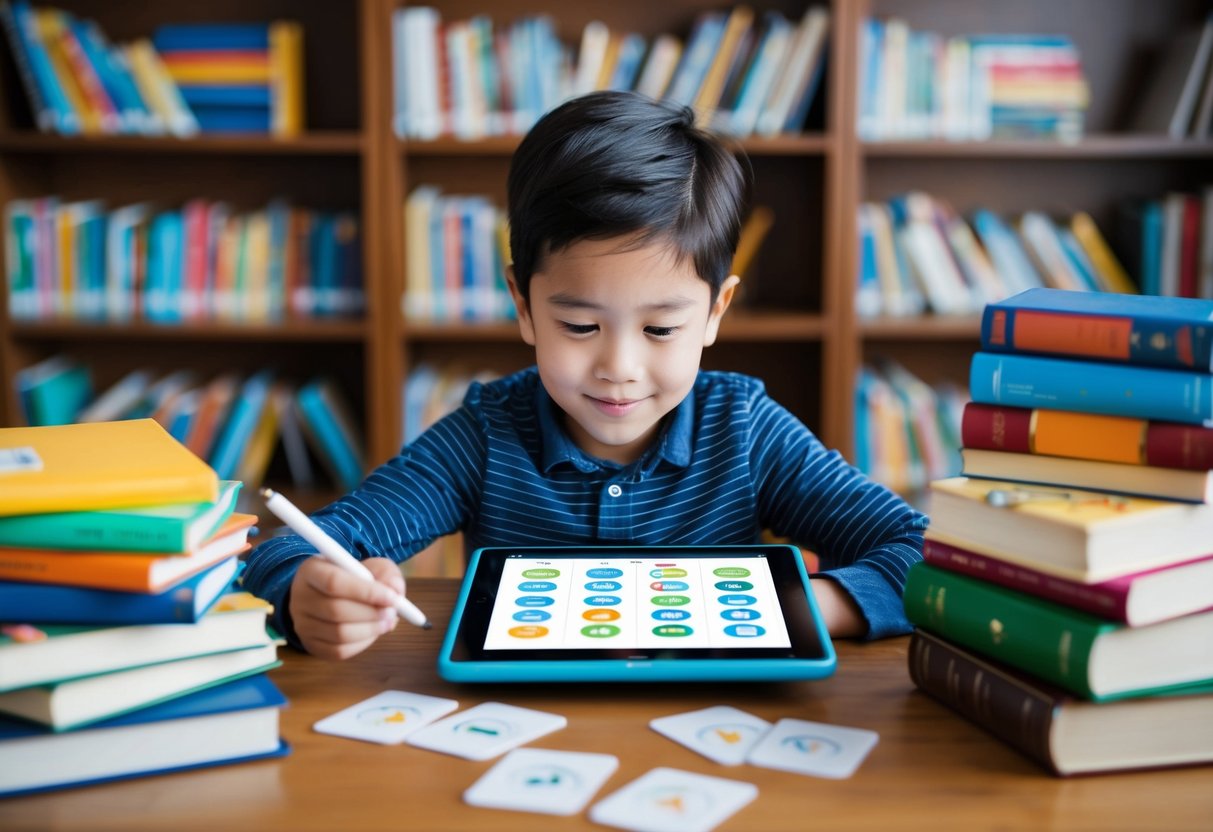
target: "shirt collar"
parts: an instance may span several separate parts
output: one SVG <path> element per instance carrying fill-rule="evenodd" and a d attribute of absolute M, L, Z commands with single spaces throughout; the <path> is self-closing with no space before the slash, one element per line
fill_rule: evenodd
<path fill-rule="evenodd" d="M 541 435 L 542 468 L 545 474 L 561 463 L 566 463 L 583 472 L 597 471 L 603 467 L 602 462 L 585 453 L 575 444 L 563 426 L 557 407 L 541 383 L 536 386 L 535 403 Z M 646 452 L 641 461 L 642 471 L 650 474 L 662 460 L 682 469 L 690 465 L 691 458 L 691 441 L 695 412 L 694 392 L 692 391 L 666 418 L 666 424 L 655 447 Z"/>

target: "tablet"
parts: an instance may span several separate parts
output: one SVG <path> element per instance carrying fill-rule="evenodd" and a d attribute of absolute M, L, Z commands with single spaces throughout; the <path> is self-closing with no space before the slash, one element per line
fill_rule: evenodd
<path fill-rule="evenodd" d="M 831 675 L 836 665 L 835 653 L 813 597 L 799 550 L 788 545 L 681 547 L 491 547 L 474 551 L 439 657 L 439 673 L 447 680 L 461 682 L 744 680 L 814 679 Z"/>

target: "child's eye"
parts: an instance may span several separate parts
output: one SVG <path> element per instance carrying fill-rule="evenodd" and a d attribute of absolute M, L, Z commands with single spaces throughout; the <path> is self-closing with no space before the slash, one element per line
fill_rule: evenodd
<path fill-rule="evenodd" d="M 677 333 L 680 327 L 675 326 L 663 327 L 655 326 L 650 326 L 645 328 L 646 334 L 658 338 L 667 338 L 671 337 Z"/>
<path fill-rule="evenodd" d="M 597 325 L 589 324 L 576 324 L 562 321 L 560 324 L 561 328 L 572 334 L 580 335 L 589 334 L 593 332 L 597 329 Z"/>

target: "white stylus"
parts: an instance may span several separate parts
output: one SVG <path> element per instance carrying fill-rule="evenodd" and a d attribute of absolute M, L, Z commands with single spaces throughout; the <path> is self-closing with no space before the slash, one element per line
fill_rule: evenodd
<path fill-rule="evenodd" d="M 262 488 L 260 492 L 268 509 L 315 548 L 322 557 L 354 576 L 370 581 L 376 580 L 370 570 L 317 525 L 284 496 L 268 488 Z M 424 629 L 430 629 L 432 625 L 422 611 L 401 594 L 395 599 L 394 608 L 407 622 Z"/>

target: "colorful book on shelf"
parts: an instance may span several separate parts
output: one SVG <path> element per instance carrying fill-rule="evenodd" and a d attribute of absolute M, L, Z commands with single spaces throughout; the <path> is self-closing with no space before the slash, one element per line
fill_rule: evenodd
<path fill-rule="evenodd" d="M 1213 471 L 1184 470 L 1134 464 L 969 448 L 961 450 L 963 463 L 962 472 L 965 476 L 1037 485 L 1068 487 L 1163 500 L 1172 500 L 1194 503 L 1213 503 Z"/>
<path fill-rule="evenodd" d="M 990 659 L 919 628 L 912 634 L 907 655 L 910 677 L 918 688 L 1033 760 L 1060 776 L 1200 764 L 1213 761 L 1213 734 L 1192 728 L 1213 722 L 1213 683 L 1185 688 L 1172 693 L 1107 702 L 1088 702 L 1011 666 Z"/>
<path fill-rule="evenodd" d="M 983 314 L 981 338 L 984 351 L 1028 353 L 1090 359 L 1098 361 L 1199 370 L 1206 373 L 1213 369 L 1213 300 L 1104 293 L 1068 292 L 1052 289 L 1032 289 L 987 306 Z"/>
<path fill-rule="evenodd" d="M 1213 506 L 1115 496 L 1103 492 L 1035 486 L 1025 488 L 998 481 L 955 477 L 930 483 L 931 530 L 983 553 L 1000 553 L 1012 561 L 1086 583 L 1096 582 L 1189 560 L 1213 552 Z"/>
<path fill-rule="evenodd" d="M 19 399 L 27 424 L 37 426 L 65 425 L 76 421 L 78 415 L 93 396 L 92 374 L 87 366 L 64 355 L 55 355 L 17 372 L 15 382 Z"/>
<path fill-rule="evenodd" d="M 271 643 L 259 646 L 203 655 L 46 685 L 41 685 L 0 693 L 0 713 L 42 724 L 57 732 L 72 730 L 257 673 L 262 673 L 281 665 L 277 658 L 277 644 Z"/>
<path fill-rule="evenodd" d="M 6 624 L 0 638 L 0 690 L 5 691 L 85 677 L 185 658 L 265 645 L 274 641 L 266 629 L 266 617 L 271 610 L 270 604 L 245 592 L 232 592 L 220 599 L 198 622 L 191 624 L 172 623 L 127 625 Z"/>
<path fill-rule="evenodd" d="M 1191 425 L 1059 410 L 1007 407 L 967 402 L 962 416 L 962 442 L 966 448 L 1036 454 L 1198 471 L 1213 469 L 1213 429 Z"/>
<path fill-rule="evenodd" d="M 1070 230 L 1081 245 L 1100 277 L 1102 283 L 1111 291 L 1126 294 L 1136 294 L 1138 290 L 1119 260 L 1106 241 L 1088 212 L 1075 212 L 1070 221 Z"/>
<path fill-rule="evenodd" d="M 252 515 L 233 513 L 208 541 L 192 552 L 176 554 L 156 554 L 145 552 L 105 552 L 19 548 L 0 548 L 0 580 L 36 583 L 49 583 L 133 592 L 157 593 L 222 560 L 247 550 L 249 530 L 258 519 Z"/>
<path fill-rule="evenodd" d="M 126 624 L 193 623 L 203 616 L 227 590 L 239 573 L 243 564 L 235 555 L 229 557 L 157 593 L 126 592 L 56 584 L 46 584 L 0 580 L 0 620 L 33 623 L 122 625 Z"/>
<path fill-rule="evenodd" d="M 309 438 L 321 461 L 339 487 L 348 491 L 358 486 L 364 476 L 365 460 L 360 437 L 346 404 L 334 383 L 327 379 L 317 379 L 305 385 L 297 392 L 297 403 L 305 435 Z"/>
<path fill-rule="evenodd" d="M 218 478 L 213 470 L 149 418 L 124 421 L 24 428 L 0 428 L 0 515 L 160 505 L 165 503 L 215 501 L 218 496 Z"/>
<path fill-rule="evenodd" d="M 934 566 L 1006 587 L 1133 627 L 1154 623 L 1213 608 L 1213 554 L 1171 565 L 1141 571 L 1094 583 L 1088 583 L 1063 577 L 1020 563 L 997 552 L 982 553 L 971 547 L 967 547 L 933 530 L 927 530 L 924 548 L 924 561 Z"/>
<path fill-rule="evenodd" d="M 1066 606 L 919 562 L 910 568 L 903 596 L 907 618 L 916 626 L 1049 681 L 1081 697 L 1094 700 L 1110 700 L 1144 695 L 1201 682 L 1213 682 L 1213 641 L 1207 637 L 1213 624 L 1213 610 L 1134 628 L 1103 620 Z"/>
<path fill-rule="evenodd" d="M 1046 356 L 978 352 L 973 355 L 970 370 L 969 388 L 972 399 L 978 403 L 1030 408 L 1037 407 L 1213 426 L 1213 377 L 1208 372 L 1062 359 Z"/>
<path fill-rule="evenodd" d="M 8 796 L 284 755 L 291 749 L 279 736 L 279 710 L 287 701 L 265 674 L 256 674 L 97 723 L 81 730 L 58 733 L 18 720 L 0 721 L 0 795 Z"/>
<path fill-rule="evenodd" d="M 272 370 L 264 370 L 253 375 L 243 383 L 231 406 L 230 414 L 214 442 L 209 461 L 219 475 L 228 478 L 234 476 L 246 452 L 248 444 L 267 402 L 273 378 Z"/>
<path fill-rule="evenodd" d="M 3 27 L 24 89 L 34 117 L 34 123 L 41 132 L 49 132 L 55 129 L 57 117 L 46 92 L 40 84 L 35 69 L 31 48 L 19 26 L 11 2 L 0 3 L 0 23 Z"/>

